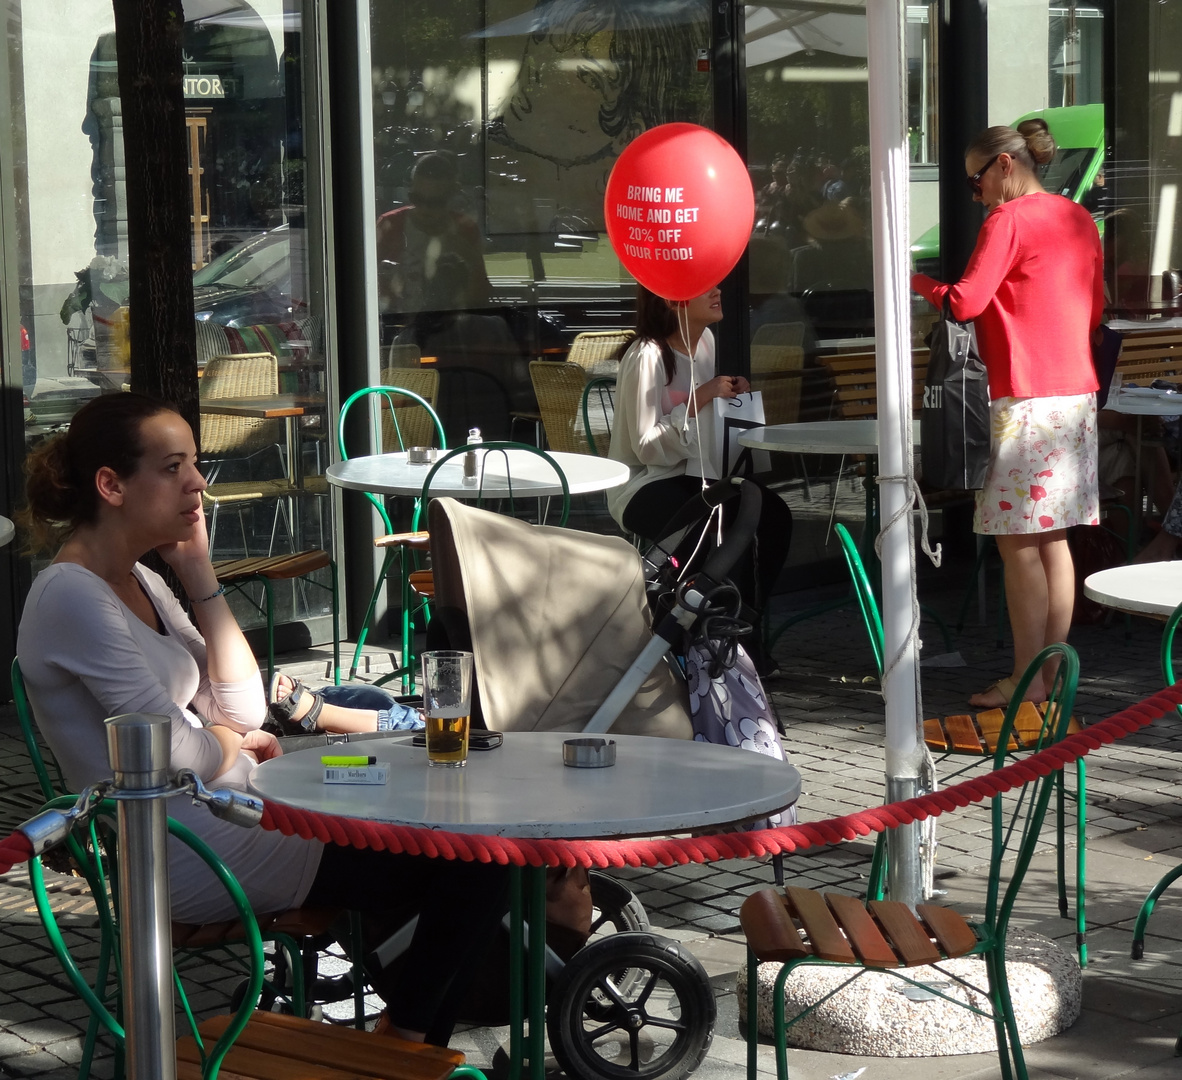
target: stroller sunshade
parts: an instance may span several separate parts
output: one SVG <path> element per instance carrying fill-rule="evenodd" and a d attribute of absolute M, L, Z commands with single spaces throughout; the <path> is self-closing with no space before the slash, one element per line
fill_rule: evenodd
<path fill-rule="evenodd" d="M 470 629 L 481 708 L 486 726 L 501 730 L 580 730 L 652 637 L 640 555 L 621 538 L 531 524 L 466 505 L 451 498 L 438 498 L 428 508 L 436 607 L 464 613 Z M 664 662 L 657 667 L 610 730 L 617 733 L 692 738 L 685 685 Z"/>

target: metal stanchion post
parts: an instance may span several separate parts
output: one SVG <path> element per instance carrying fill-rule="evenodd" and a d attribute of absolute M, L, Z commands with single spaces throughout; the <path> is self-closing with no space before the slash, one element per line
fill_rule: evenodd
<path fill-rule="evenodd" d="M 176 1080 L 175 1042 L 171 979 L 171 945 L 166 844 L 167 840 L 166 794 L 172 790 L 169 773 L 171 723 L 168 717 L 148 714 L 127 714 L 107 720 L 108 750 L 117 785 L 124 797 L 118 802 L 119 891 L 125 1015 L 127 1074 L 129 1080 Z"/>

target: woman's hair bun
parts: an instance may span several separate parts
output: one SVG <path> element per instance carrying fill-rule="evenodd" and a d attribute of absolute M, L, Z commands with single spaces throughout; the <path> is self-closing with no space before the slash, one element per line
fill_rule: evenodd
<path fill-rule="evenodd" d="M 1024 121 L 1018 125 L 1016 130 L 1024 138 L 1028 152 L 1037 165 L 1046 165 L 1053 159 L 1056 149 L 1055 142 L 1044 119 L 1036 117 Z"/>

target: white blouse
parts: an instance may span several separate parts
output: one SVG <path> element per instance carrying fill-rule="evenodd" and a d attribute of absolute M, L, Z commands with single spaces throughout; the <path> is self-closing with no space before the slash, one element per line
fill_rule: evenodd
<path fill-rule="evenodd" d="M 715 341 L 710 329 L 703 330 L 693 358 L 674 349 L 675 373 L 668 384 L 659 345 L 651 340 L 633 342 L 621 358 L 615 397 L 615 412 L 608 456 L 630 466 L 629 482 L 607 492 L 608 507 L 614 519 L 621 525 L 626 506 L 637 492 L 648 483 L 685 472 L 686 463 L 697 448 L 697 422 L 686 411 L 691 391 L 715 377 Z"/>

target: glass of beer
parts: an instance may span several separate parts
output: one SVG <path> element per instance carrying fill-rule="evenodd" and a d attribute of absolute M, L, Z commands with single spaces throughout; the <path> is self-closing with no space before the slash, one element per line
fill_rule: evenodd
<path fill-rule="evenodd" d="M 424 652 L 422 656 L 428 766 L 437 767 L 464 767 L 468 755 L 473 667 L 473 653 L 465 651 L 440 650 Z"/>

